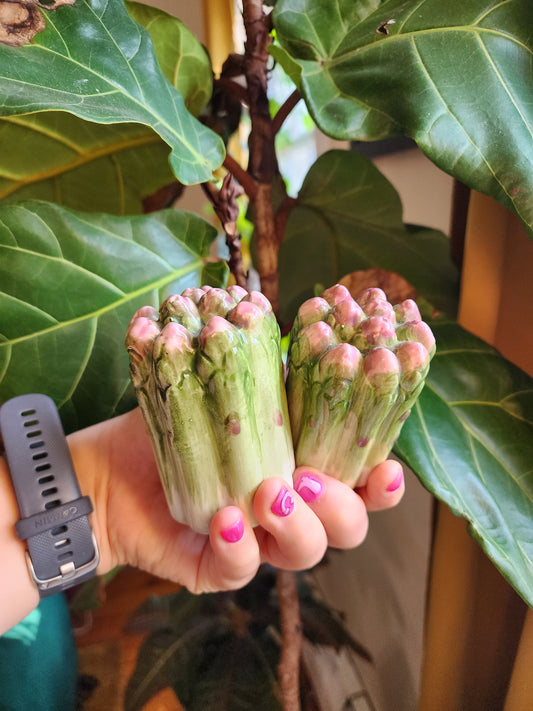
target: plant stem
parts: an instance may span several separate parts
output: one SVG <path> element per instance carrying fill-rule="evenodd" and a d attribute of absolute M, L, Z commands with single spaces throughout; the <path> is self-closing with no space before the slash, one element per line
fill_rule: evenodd
<path fill-rule="evenodd" d="M 272 127 L 275 135 L 280 130 L 285 120 L 293 109 L 298 103 L 302 97 L 299 91 L 296 88 L 279 109 L 272 121 Z"/>
<path fill-rule="evenodd" d="M 278 676 L 282 692 L 283 711 L 300 711 L 300 686 L 299 682 L 300 654 L 302 638 L 302 632 L 296 574 L 291 571 L 277 570 L 277 589 L 279 601 L 282 638 L 282 648 L 280 662 L 278 668 Z"/>
<path fill-rule="evenodd" d="M 243 70 L 245 75 L 251 124 L 249 139 L 249 160 L 247 172 L 256 185 L 256 192 L 250 198 L 254 214 L 254 237 L 257 257 L 256 261 L 261 283 L 261 290 L 270 301 L 275 313 L 279 313 L 278 266 L 278 256 L 282 234 L 277 232 L 272 199 L 272 187 L 275 180 L 279 177 L 279 184 L 283 185 L 279 171 L 275 147 L 276 130 L 271 117 L 267 92 L 268 76 L 268 46 L 271 42 L 269 19 L 264 13 L 262 0 L 243 0 L 243 18 L 246 37 Z M 278 570 L 277 579 L 282 635 L 282 648 L 278 674 L 282 691 L 284 711 L 300 711 L 300 700 L 299 667 L 302 636 L 299 603 L 295 572 Z M 283 121 L 283 113 L 278 119 L 278 128 Z M 285 225 L 282 218 L 278 224 Z"/>
<path fill-rule="evenodd" d="M 281 241 L 284 233 L 287 221 L 293 208 L 298 204 L 298 200 L 288 195 L 286 195 L 280 203 L 275 214 L 275 223 L 276 233 L 278 237 L 278 250 L 281 245 Z"/>
<path fill-rule="evenodd" d="M 237 180 L 251 200 L 253 200 L 257 192 L 257 184 L 253 179 L 230 154 L 227 153 L 225 157 L 223 165 L 233 176 Z"/>
<path fill-rule="evenodd" d="M 202 183 L 202 189 L 212 204 L 216 214 L 222 224 L 226 237 L 226 242 L 229 252 L 229 259 L 228 264 L 230 271 L 234 276 L 237 284 L 247 289 L 247 277 L 243 267 L 241 247 L 241 238 L 236 226 L 239 210 L 237 199 L 242 193 L 242 188 L 236 184 L 231 171 L 223 179 L 222 187 L 219 192 L 212 183 Z"/>
<path fill-rule="evenodd" d="M 272 204 L 272 185 L 279 172 L 275 148 L 275 135 L 270 114 L 267 92 L 269 55 L 267 49 L 271 41 L 268 19 L 263 10 L 262 0 L 243 0 L 243 17 L 246 35 L 244 64 L 251 124 L 249 139 L 249 154 L 248 173 L 257 185 L 257 192 L 251 199 L 254 215 L 254 235 L 257 257 L 257 266 L 261 282 L 261 290 L 270 301 L 275 313 L 279 312 L 278 280 L 278 262 L 279 240 L 277 236 Z"/>

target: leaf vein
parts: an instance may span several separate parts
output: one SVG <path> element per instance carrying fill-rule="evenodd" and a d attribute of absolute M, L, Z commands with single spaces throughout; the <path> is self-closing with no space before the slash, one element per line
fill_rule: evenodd
<path fill-rule="evenodd" d="M 182 276 L 203 267 L 203 259 L 199 259 L 194 262 L 189 263 L 182 269 L 176 270 L 156 281 L 125 294 L 122 298 L 112 302 L 94 311 L 62 322 L 38 332 L 39 335 L 56 331 L 67 326 L 82 322 L 88 319 L 97 318 L 115 309 L 119 308 L 126 303 L 135 299 L 156 289 L 160 289 L 178 279 Z M 4 346 L 11 346 L 18 343 L 26 341 L 37 335 L 37 332 L 10 339 L 6 339 L 5 343 L 0 343 L 0 348 Z"/>
<path fill-rule="evenodd" d="M 93 350 L 96 339 L 97 331 L 97 318 L 90 319 L 89 325 L 91 326 L 90 335 L 90 339 L 87 345 L 87 349 L 84 357 L 80 359 L 78 372 L 74 376 L 69 390 L 66 394 L 64 399 L 57 407 L 61 407 L 71 399 L 84 373 Z"/>

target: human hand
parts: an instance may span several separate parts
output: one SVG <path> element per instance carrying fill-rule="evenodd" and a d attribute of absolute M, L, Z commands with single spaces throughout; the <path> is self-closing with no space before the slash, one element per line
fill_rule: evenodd
<path fill-rule="evenodd" d="M 139 409 L 69 436 L 69 444 L 82 491 L 90 496 L 94 507 L 93 525 L 100 549 L 101 559 L 99 573 L 105 573 L 116 565 L 129 564 L 157 575 L 181 583 L 195 593 L 240 588 L 252 579 L 261 563 L 269 563 L 275 567 L 294 570 L 310 568 L 320 561 L 328 547 L 351 548 L 362 543 L 368 528 L 368 511 L 385 509 L 397 504 L 403 494 L 404 487 L 401 466 L 395 461 L 383 462 L 370 473 L 366 486 L 355 492 L 344 484 L 314 469 L 301 467 L 294 472 L 294 488 L 288 487 L 283 479 L 275 477 L 265 480 L 258 488 L 253 501 L 253 507 L 259 526 L 253 528 L 239 508 L 231 505 L 217 512 L 211 522 L 209 535 L 198 534 L 171 518 L 141 413 Z"/>

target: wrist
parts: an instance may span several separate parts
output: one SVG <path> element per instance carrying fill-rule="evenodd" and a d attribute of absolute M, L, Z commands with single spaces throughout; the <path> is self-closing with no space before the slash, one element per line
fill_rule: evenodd
<path fill-rule="evenodd" d="M 92 505 L 90 499 L 81 492 L 56 407 L 50 398 L 41 394 L 26 394 L 7 400 L 0 409 L 0 424 L 5 450 L 5 457 L 19 514 L 15 524 L 16 536 L 24 542 L 29 573 L 41 597 L 55 594 L 86 580 L 94 575 L 99 556 L 98 549 L 89 521 Z"/>
<path fill-rule="evenodd" d="M 91 516 L 91 525 L 100 553 L 100 560 L 96 571 L 98 575 L 104 575 L 121 562 L 117 559 L 110 541 L 108 529 L 109 475 L 111 467 L 109 459 L 110 444 L 107 423 L 100 423 L 75 432 L 67 436 L 67 440 L 74 468 L 77 474 L 81 491 L 92 500 L 93 512 Z"/>
<path fill-rule="evenodd" d="M 0 456 L 0 558 L 5 575 L 3 579 L 8 582 L 0 587 L 0 635 L 9 629 L 29 614 L 37 605 L 39 601 L 39 594 L 30 577 L 26 562 L 25 544 L 17 538 L 15 531 L 15 524 L 19 517 L 18 509 L 9 474 L 7 464 L 4 458 Z"/>

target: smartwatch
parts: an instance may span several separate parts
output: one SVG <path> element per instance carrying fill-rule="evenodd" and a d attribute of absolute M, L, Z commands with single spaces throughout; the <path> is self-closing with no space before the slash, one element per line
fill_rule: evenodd
<path fill-rule="evenodd" d="M 95 537 L 91 529 L 88 516 L 92 511 L 92 505 L 89 498 L 81 494 L 68 447 L 57 409 L 52 399 L 42 394 L 26 394 L 9 400 L 0 407 L 0 428 L 7 462 L 21 518 L 15 525 L 17 535 L 27 546 L 26 558 L 30 575 L 41 596 L 45 597 L 69 588 L 94 576 L 100 558 Z"/>

